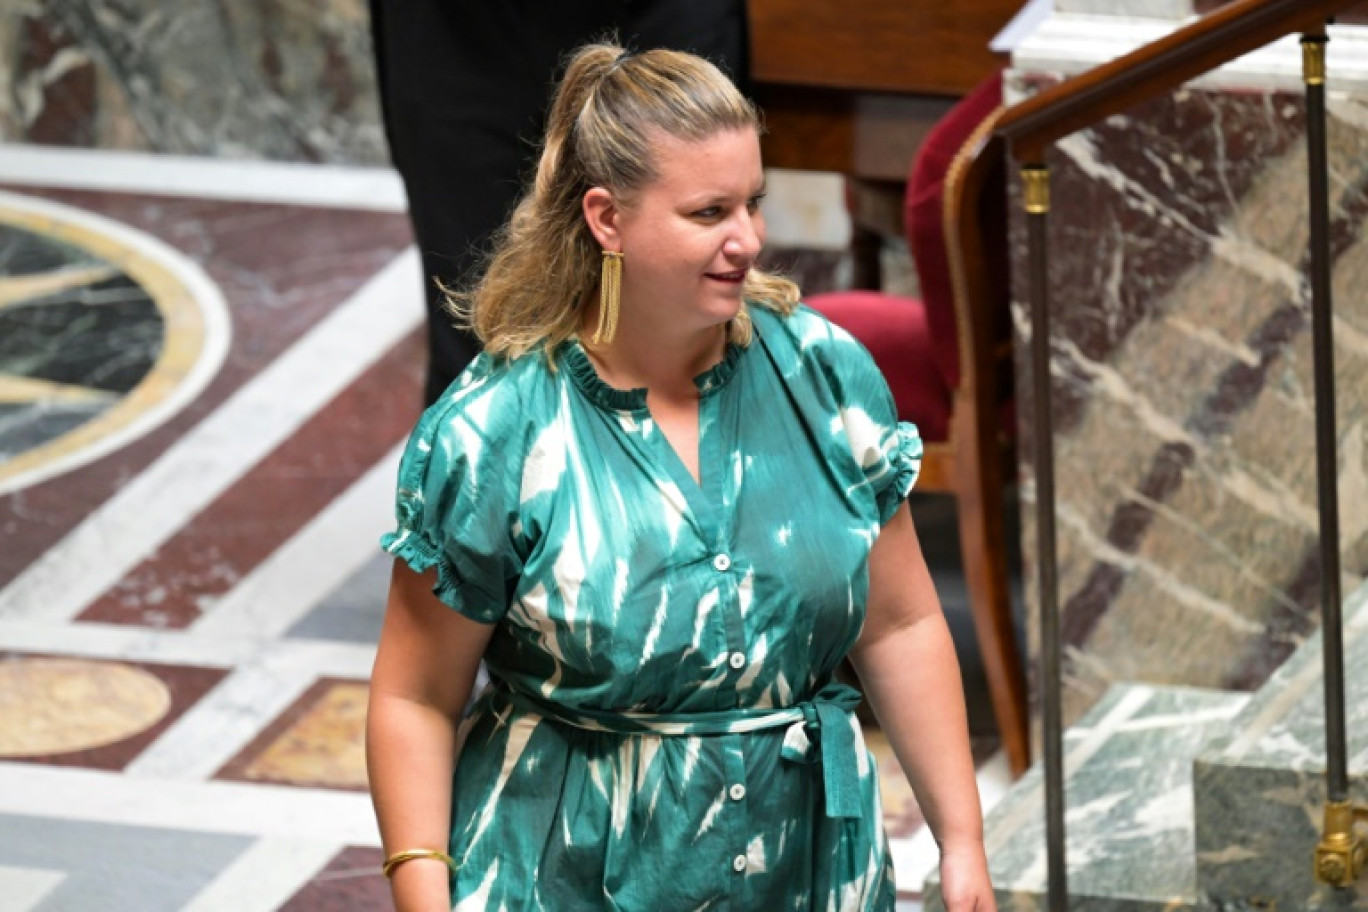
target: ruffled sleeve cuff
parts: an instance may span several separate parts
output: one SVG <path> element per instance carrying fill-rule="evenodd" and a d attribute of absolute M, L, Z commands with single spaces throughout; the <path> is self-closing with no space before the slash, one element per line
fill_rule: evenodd
<path fill-rule="evenodd" d="M 899 421 L 893 433 L 889 435 L 884 447 L 885 467 L 885 478 L 878 495 L 878 502 L 881 524 L 888 524 L 898 508 L 907 498 L 913 489 L 920 473 L 923 455 L 923 443 L 915 424 Z"/>
<path fill-rule="evenodd" d="M 435 566 L 438 572 L 437 581 L 432 590 L 434 595 L 447 606 L 467 617 L 481 623 L 496 623 L 499 618 L 498 610 L 482 609 L 467 597 L 461 576 L 450 557 L 420 533 L 401 526 L 397 529 L 382 536 L 380 543 L 383 549 L 397 558 L 402 560 L 416 573 L 423 573 Z M 483 600 L 489 605 L 491 600 Z"/>

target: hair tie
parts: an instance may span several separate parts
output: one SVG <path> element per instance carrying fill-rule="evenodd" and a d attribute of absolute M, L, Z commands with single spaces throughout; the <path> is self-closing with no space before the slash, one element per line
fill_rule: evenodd
<path fill-rule="evenodd" d="M 624 49 L 604 74 L 605 79 L 618 69 L 625 61 L 635 55 L 632 50 Z"/>

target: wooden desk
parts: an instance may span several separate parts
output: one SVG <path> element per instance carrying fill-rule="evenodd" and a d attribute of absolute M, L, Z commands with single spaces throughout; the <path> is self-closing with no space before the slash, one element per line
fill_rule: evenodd
<path fill-rule="evenodd" d="M 989 50 L 988 43 L 1024 5 L 1024 0 L 748 0 L 752 90 L 764 113 L 767 129 L 761 145 L 766 166 L 839 172 L 849 176 L 854 288 L 882 288 L 880 253 L 884 237 L 902 235 L 902 205 L 907 173 L 925 136 L 955 102 L 1006 61 Z"/>
<path fill-rule="evenodd" d="M 1023 0 L 748 0 L 751 73 L 756 98 L 765 112 L 768 132 L 764 140 L 765 163 L 777 167 L 835 171 L 874 181 L 903 181 L 915 152 L 929 128 L 963 95 L 1004 62 L 987 45 L 1023 5 Z"/>

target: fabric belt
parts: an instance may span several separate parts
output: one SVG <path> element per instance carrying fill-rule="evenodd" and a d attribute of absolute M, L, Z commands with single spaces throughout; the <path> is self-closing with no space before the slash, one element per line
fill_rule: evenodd
<path fill-rule="evenodd" d="M 814 763 L 811 746 L 814 741 L 820 746 L 815 761 L 821 764 L 825 794 L 826 816 L 834 818 L 857 818 L 863 816 L 857 769 L 860 763 L 852 715 L 861 700 L 860 692 L 847 685 L 833 681 L 821 689 L 811 700 L 783 708 L 745 708 L 707 712 L 667 713 L 610 712 L 570 708 L 496 683 L 493 692 L 520 711 L 532 713 L 581 730 L 622 735 L 690 736 L 747 733 L 787 726 L 781 753 L 782 760 L 797 763 Z"/>

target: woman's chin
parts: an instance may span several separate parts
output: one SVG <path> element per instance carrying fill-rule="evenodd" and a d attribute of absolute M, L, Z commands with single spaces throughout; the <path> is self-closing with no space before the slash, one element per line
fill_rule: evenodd
<path fill-rule="evenodd" d="M 742 308 L 743 301 L 742 288 L 738 285 L 733 293 L 720 294 L 708 302 L 707 313 L 717 324 L 724 324 L 736 318 Z"/>

